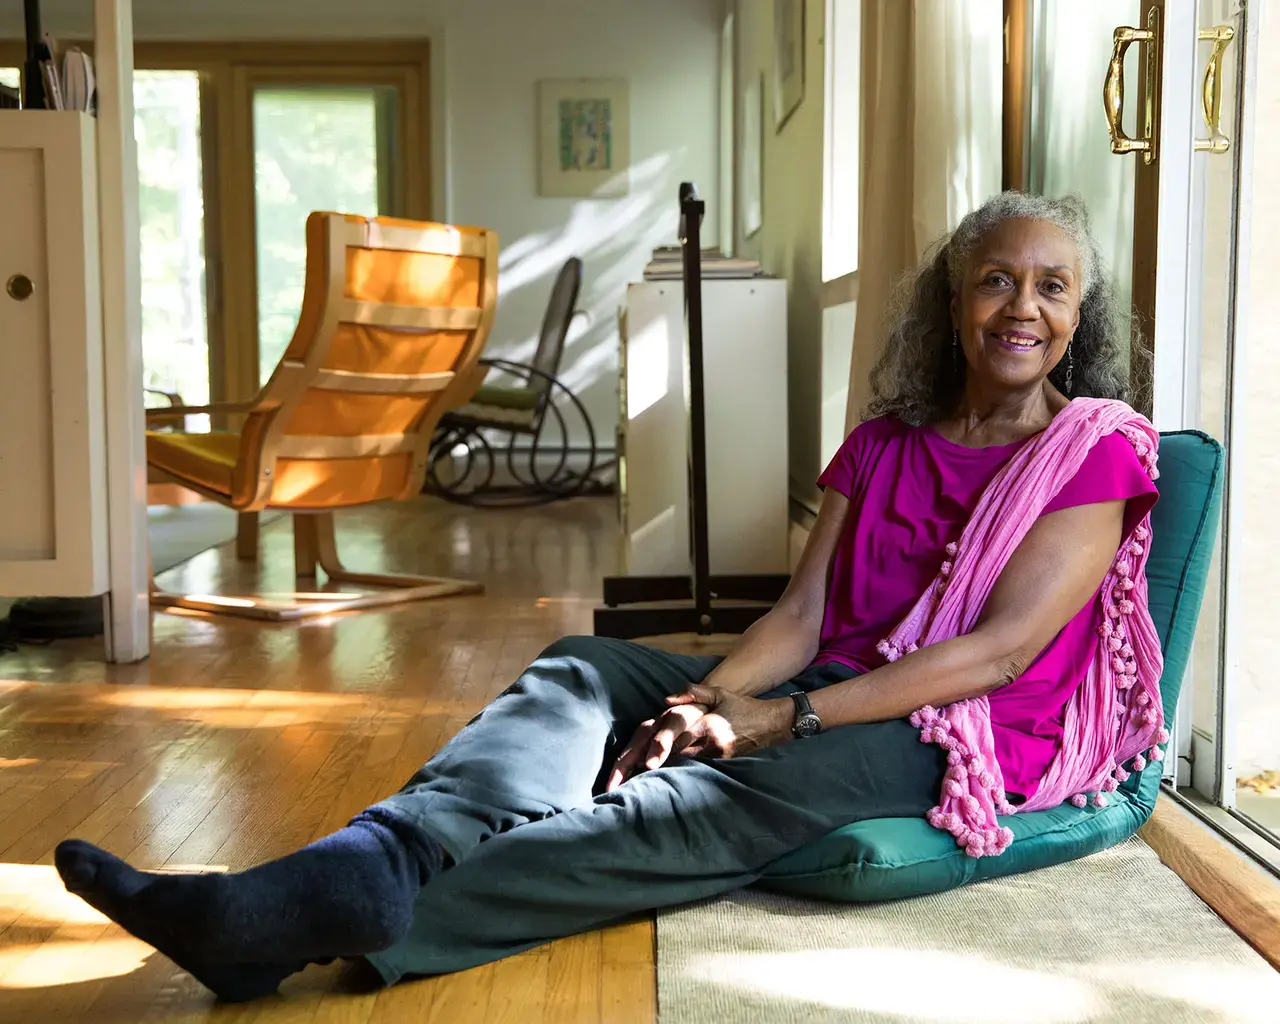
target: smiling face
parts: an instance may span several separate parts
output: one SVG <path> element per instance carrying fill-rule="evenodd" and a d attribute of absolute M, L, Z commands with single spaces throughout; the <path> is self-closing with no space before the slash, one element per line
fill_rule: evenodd
<path fill-rule="evenodd" d="M 1081 294 L 1081 261 L 1074 242 L 1060 227 L 1048 221 L 1013 217 L 995 226 L 973 251 L 951 303 L 952 320 L 968 365 L 970 381 L 986 389 L 1010 393 L 1028 390 L 1043 381 L 1063 357 L 1079 322 Z"/>

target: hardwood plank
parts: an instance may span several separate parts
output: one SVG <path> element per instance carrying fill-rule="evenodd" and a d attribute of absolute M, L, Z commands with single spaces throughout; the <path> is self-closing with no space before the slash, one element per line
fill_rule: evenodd
<path fill-rule="evenodd" d="M 318 821 L 309 821 L 311 837 L 327 834 L 345 826 L 351 817 L 395 790 L 383 788 L 385 776 L 402 752 L 410 738 L 411 726 L 423 717 L 428 701 L 407 702 L 408 708 L 391 708 L 383 716 L 374 733 L 363 747 L 359 763 L 343 778 L 339 775 L 329 787 L 330 796 Z M 414 750 L 416 756 L 423 757 L 421 750 Z"/>
<path fill-rule="evenodd" d="M 656 938 L 654 914 L 648 912 L 634 920 L 611 926 L 601 931 L 602 962 L 618 964 L 653 963 Z"/>
<path fill-rule="evenodd" d="M 486 1021 L 487 1017 L 493 974 L 489 965 L 440 976 L 421 982 L 409 982 L 413 985 L 430 985 L 432 989 L 430 1013 L 423 1019 L 427 1024 L 453 1024 L 460 1021 Z"/>
<path fill-rule="evenodd" d="M 143 866 L 224 865 L 233 869 L 278 856 L 342 825 L 364 806 L 395 790 L 549 643 L 565 633 L 587 632 L 600 576 L 617 568 L 610 503 L 586 500 L 548 509 L 474 511 L 423 501 L 339 517 L 344 558 L 363 568 L 482 579 L 487 595 L 336 617 L 326 622 L 280 627 L 212 618 L 157 615 L 152 659 L 143 666 L 105 666 L 96 641 L 58 643 L 0 658 L 0 903 L 0 1023 L 253 1022 L 546 1021 L 653 1020 L 652 919 L 639 919 L 595 935 L 567 939 L 478 969 L 369 992 L 353 989 L 340 965 L 312 968 L 286 981 L 279 996 L 247 1006 L 219 1006 L 192 978 L 64 892 L 49 862 L 54 844 L 74 832 Z M 291 585 L 292 544 L 286 520 L 263 527 L 261 564 L 241 564 L 230 549 L 194 560 L 161 579 L 175 589 L 228 592 Z"/>
<path fill-rule="evenodd" d="M 491 989 L 487 1020 L 488 1024 L 555 1024 L 556 1020 L 545 1012 L 551 954 L 544 947 L 501 960 L 491 965 Z"/>
<path fill-rule="evenodd" d="M 550 944 L 546 1004 L 545 1012 L 548 1019 L 559 1024 L 599 1024 L 601 1018 L 602 945 L 599 931 L 562 938 Z"/>
<path fill-rule="evenodd" d="M 601 1018 L 603 1024 L 654 1024 L 657 1018 L 656 966 L 651 960 L 647 963 L 603 963 L 601 985 L 602 995 Z"/>
<path fill-rule="evenodd" d="M 374 1021 L 392 1021 L 398 1024 L 425 1024 L 430 1018 L 433 1008 L 437 979 L 409 979 L 389 988 L 381 990 L 374 998 L 370 1019 Z"/>

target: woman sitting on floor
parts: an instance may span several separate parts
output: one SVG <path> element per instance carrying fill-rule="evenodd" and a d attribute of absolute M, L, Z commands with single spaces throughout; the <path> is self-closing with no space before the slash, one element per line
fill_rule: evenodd
<path fill-rule="evenodd" d="M 1145 566 L 1157 436 L 1127 405 L 1129 321 L 1114 305 L 1082 204 L 1005 192 L 975 211 L 903 286 L 884 356 L 875 372 L 871 418 L 852 433 L 820 479 L 826 496 L 786 596 L 723 658 L 679 656 L 624 642 L 586 637 L 560 640 L 422 767 L 401 791 L 359 814 L 348 827 L 280 860 L 236 874 L 165 875 L 141 872 L 85 842 L 64 841 L 55 856 L 65 886 L 228 1000 L 262 996 L 309 962 L 364 957 L 386 981 L 459 970 L 654 908 L 694 900 L 750 884 L 777 858 L 856 820 L 924 815 L 974 856 L 1000 855 L 1012 837 L 996 816 L 1090 799 L 1102 807 L 1118 781 L 1160 755 L 1159 648 L 1146 607 Z"/>

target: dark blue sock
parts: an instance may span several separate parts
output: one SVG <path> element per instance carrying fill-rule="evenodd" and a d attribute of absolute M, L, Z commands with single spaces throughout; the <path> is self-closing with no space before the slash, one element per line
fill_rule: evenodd
<path fill-rule="evenodd" d="M 243 999 L 273 991 L 283 977 L 318 959 L 358 956 L 388 948 L 407 933 L 418 888 L 440 867 L 442 852 L 436 844 L 414 834 L 406 843 L 389 827 L 363 815 L 347 827 L 281 859 L 236 874 L 160 874 L 137 871 L 123 861 L 87 843 L 72 840 L 60 843 L 54 856 L 65 886 L 131 933 L 156 948 L 226 999 Z"/>

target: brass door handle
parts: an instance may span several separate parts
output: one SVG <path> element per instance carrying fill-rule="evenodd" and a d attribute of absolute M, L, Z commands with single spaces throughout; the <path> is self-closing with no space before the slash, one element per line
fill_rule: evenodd
<path fill-rule="evenodd" d="M 1230 140 L 1221 130 L 1220 124 L 1223 87 L 1222 76 L 1222 67 L 1225 50 L 1234 37 L 1234 28 L 1223 25 L 1200 30 L 1199 37 L 1200 41 L 1211 41 L 1214 45 L 1204 73 L 1201 98 L 1204 120 L 1210 137 L 1194 139 L 1194 150 L 1217 154 L 1227 153 L 1230 147 Z"/>
<path fill-rule="evenodd" d="M 1141 152 L 1145 163 L 1151 164 L 1156 159 L 1157 137 L 1157 101 L 1159 57 L 1158 53 L 1159 31 L 1159 10 L 1153 7 L 1148 13 L 1147 28 L 1143 29 L 1130 26 L 1118 26 L 1113 33 L 1113 51 L 1103 86 L 1103 102 L 1108 124 L 1112 152 L 1120 155 Z M 1124 103 L 1124 60 L 1129 46 L 1135 42 L 1146 44 L 1145 79 L 1145 108 L 1140 127 L 1140 137 L 1130 137 L 1122 128 Z"/>

